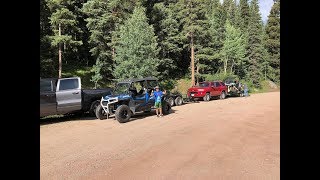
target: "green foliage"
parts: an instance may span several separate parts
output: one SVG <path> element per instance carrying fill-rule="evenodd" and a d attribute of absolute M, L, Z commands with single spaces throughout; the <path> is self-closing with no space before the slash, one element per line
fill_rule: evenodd
<path fill-rule="evenodd" d="M 55 56 L 53 48 L 51 47 L 51 43 L 48 37 L 46 36 L 54 34 L 52 32 L 50 23 L 49 18 L 51 15 L 50 9 L 49 9 L 45 0 L 40 0 L 40 77 L 44 78 L 51 77 L 56 77 L 58 73 L 57 72 L 56 64 L 55 58 L 58 56 Z"/>
<path fill-rule="evenodd" d="M 214 3 L 217 5 L 213 6 L 212 14 L 209 17 L 210 28 L 209 28 L 211 35 L 211 42 L 210 46 L 212 49 L 211 71 L 211 74 L 215 73 L 221 70 L 222 68 L 223 62 L 223 58 L 221 54 L 221 49 L 222 51 L 223 44 L 225 37 L 225 24 L 226 18 L 221 5 L 219 1 Z"/>
<path fill-rule="evenodd" d="M 63 77 L 80 75 L 86 87 L 102 87 L 117 79 L 148 76 L 156 76 L 164 85 L 168 89 L 185 93 L 190 85 L 190 45 L 192 37 L 195 54 L 195 75 L 197 81 L 223 79 L 228 75 L 233 74 L 242 80 L 247 82 L 252 91 L 263 88 L 262 80 L 271 80 L 280 83 L 280 0 L 275 0 L 265 28 L 263 28 L 257 0 L 251 0 L 250 7 L 247 0 L 240 0 L 238 4 L 233 0 L 224 0 L 222 4 L 217 0 L 163 0 L 157 1 L 135 0 L 40 0 L 40 77 L 57 77 L 58 61 L 58 50 L 57 45 L 61 44 L 63 55 Z M 59 23 L 62 31 L 60 36 L 58 35 Z M 134 7 L 145 10 L 137 10 L 133 13 Z M 177 87 L 173 87 L 174 83 L 178 83 Z M 226 70 L 226 76 L 224 72 L 224 66 Z"/>
<path fill-rule="evenodd" d="M 233 27 L 234 26 L 237 24 L 236 19 L 236 10 L 237 12 L 236 1 L 234 0 L 230 0 L 229 5 L 226 10 L 227 10 L 227 18 Z"/>
<path fill-rule="evenodd" d="M 154 33 L 153 27 L 149 25 L 146 17 L 144 8 L 140 7 L 136 7 L 132 15 L 129 19 L 124 22 L 124 25 L 120 26 L 120 30 L 118 36 L 118 41 L 115 46 L 116 50 L 115 63 L 113 74 L 115 78 L 119 79 L 134 78 L 138 78 L 150 76 L 156 76 L 160 73 L 156 70 L 159 64 L 158 56 L 159 50 L 157 46 L 157 38 Z"/>
<path fill-rule="evenodd" d="M 170 5 L 166 5 L 163 3 L 157 3 L 154 5 L 153 12 L 154 16 L 152 16 L 154 24 L 155 30 L 157 33 L 158 41 L 160 49 L 159 56 L 159 62 L 158 71 L 160 72 L 159 79 L 164 79 L 169 78 L 173 76 L 179 76 L 178 66 L 179 64 L 179 59 L 181 55 L 182 48 L 180 47 L 181 41 L 179 35 L 179 26 L 178 22 L 175 17 L 173 10 Z"/>
<path fill-rule="evenodd" d="M 95 73 L 94 74 L 90 80 L 90 81 L 94 82 L 94 87 L 96 88 L 100 87 L 99 83 L 98 82 L 103 79 L 103 78 L 101 74 L 100 75 L 101 69 L 103 66 L 103 62 L 98 60 L 96 61 L 96 65 L 94 65 L 91 71 Z"/>
<path fill-rule="evenodd" d="M 205 81 L 212 81 L 219 80 L 224 81 L 228 79 L 232 79 L 237 80 L 235 79 L 239 80 L 239 77 L 237 75 L 230 73 L 225 74 L 223 73 L 217 73 L 215 74 L 209 74 L 205 75 Z"/>
<path fill-rule="evenodd" d="M 246 55 L 245 42 L 243 35 L 241 33 L 240 29 L 234 28 L 230 23 L 228 19 L 225 26 L 226 28 L 226 39 L 225 39 L 221 54 L 222 54 L 224 61 L 224 72 L 226 75 L 228 67 L 231 70 L 228 72 L 232 73 L 241 71 L 243 66 L 245 66 L 246 57 L 244 56 Z"/>
<path fill-rule="evenodd" d="M 249 7 L 248 0 L 240 0 L 239 3 L 240 15 L 242 20 L 241 23 L 240 27 L 243 33 L 244 32 L 245 32 L 249 24 L 250 12 Z"/>
<path fill-rule="evenodd" d="M 91 80 L 94 81 L 97 86 L 99 86 L 100 81 L 112 82 L 113 77 L 112 73 L 114 64 L 114 57 L 116 49 L 114 45 L 116 41 L 116 37 L 114 37 L 117 28 L 128 15 L 128 13 L 132 12 L 133 6 L 136 3 L 132 1 L 120 0 L 88 0 L 83 6 L 82 10 L 87 16 L 86 20 L 87 24 L 86 25 L 90 32 L 89 43 L 91 46 L 90 52 L 97 63 L 91 68 L 94 73 Z"/>
<path fill-rule="evenodd" d="M 176 80 L 168 79 L 169 80 L 164 80 L 160 82 L 160 88 L 169 92 L 176 87 L 177 82 Z"/>
<path fill-rule="evenodd" d="M 49 19 L 50 19 L 50 23 L 52 27 L 54 34 L 53 36 L 49 36 L 51 41 L 52 46 L 56 46 L 61 43 L 62 44 L 66 44 L 71 46 L 75 46 L 83 44 L 81 40 L 78 41 L 71 35 L 74 30 L 80 31 L 78 30 L 80 29 L 76 27 L 77 24 L 76 17 L 73 12 L 68 9 L 68 7 L 73 5 L 73 1 L 67 0 L 47 0 L 48 5 L 52 13 Z M 59 25 L 61 28 L 61 36 L 59 36 Z"/>
<path fill-rule="evenodd" d="M 266 42 L 266 46 L 267 50 L 270 55 L 270 57 L 269 61 L 271 73 L 268 74 L 268 78 L 272 79 L 273 81 L 278 82 L 280 81 L 280 0 L 277 0 L 273 5 L 270 12 L 265 30 L 266 30 L 267 37 Z"/>
<path fill-rule="evenodd" d="M 249 34 L 248 43 L 248 55 L 249 61 L 248 68 L 247 79 L 255 85 L 255 87 L 260 87 L 260 80 L 261 82 L 263 76 L 263 72 L 261 70 L 263 69 L 262 64 L 265 60 L 263 56 L 265 52 L 263 44 L 263 29 L 261 17 L 259 11 L 258 0 L 252 0 L 250 6 L 250 17 L 248 27 L 248 36 Z"/>

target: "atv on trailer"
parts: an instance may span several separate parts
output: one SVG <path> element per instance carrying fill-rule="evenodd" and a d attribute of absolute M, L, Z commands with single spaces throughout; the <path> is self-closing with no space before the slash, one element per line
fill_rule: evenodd
<path fill-rule="evenodd" d="M 242 97 L 244 93 L 243 86 L 242 88 L 241 83 L 234 81 L 236 80 L 230 79 L 226 79 L 228 80 L 224 80 L 226 81 L 224 82 L 228 89 L 227 92 L 228 90 L 227 95 L 230 96 L 237 96 Z"/>
<path fill-rule="evenodd" d="M 128 122 L 131 116 L 139 112 L 150 112 L 153 108 L 155 101 L 154 96 L 151 96 L 151 92 L 158 83 L 157 79 L 152 77 L 146 77 L 148 78 L 134 79 L 129 79 L 118 83 L 115 88 L 111 95 L 106 96 L 101 98 L 100 105 L 96 109 L 96 117 L 99 119 L 107 119 L 114 114 L 116 120 L 117 120 L 121 123 Z M 165 94 L 162 98 L 162 110 L 163 114 L 169 114 L 171 107 L 169 103 L 164 100 Z"/>

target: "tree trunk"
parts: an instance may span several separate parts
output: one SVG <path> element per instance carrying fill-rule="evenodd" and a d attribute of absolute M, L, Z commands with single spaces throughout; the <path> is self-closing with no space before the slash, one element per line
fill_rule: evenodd
<path fill-rule="evenodd" d="M 195 85 L 195 81 L 194 68 L 194 48 L 193 39 L 193 35 L 191 35 L 191 85 L 193 86 Z"/>
<path fill-rule="evenodd" d="M 233 60 L 231 65 L 230 72 L 231 73 L 232 73 L 234 65 L 234 60 Z"/>
<path fill-rule="evenodd" d="M 197 75 L 196 79 L 197 85 L 199 82 L 199 63 L 198 61 L 196 68 Z"/>
<path fill-rule="evenodd" d="M 224 62 L 224 73 L 226 76 L 227 69 L 227 56 Z"/>
<path fill-rule="evenodd" d="M 58 78 L 61 78 L 62 70 L 62 54 L 61 43 L 59 43 L 59 74 Z M 59 36 L 61 36 L 61 24 L 59 24 Z"/>

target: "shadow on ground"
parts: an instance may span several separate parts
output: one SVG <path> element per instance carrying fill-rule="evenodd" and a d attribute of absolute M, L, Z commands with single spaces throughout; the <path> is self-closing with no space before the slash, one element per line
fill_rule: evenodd
<path fill-rule="evenodd" d="M 58 123 L 69 121 L 74 121 L 93 120 L 99 120 L 95 117 L 90 116 L 90 114 L 69 114 L 71 115 L 58 116 L 42 118 L 42 120 L 40 117 L 40 126 L 43 125 L 53 124 Z M 138 113 L 132 116 L 128 122 L 125 123 L 128 123 L 134 121 L 143 119 L 147 117 L 156 116 L 156 114 L 155 110 L 152 110 L 152 111 L 148 113 L 143 113 L 145 112 Z M 171 109 L 169 114 L 164 116 L 168 116 L 171 114 L 176 112 L 178 110 Z M 115 118 L 114 116 L 110 116 L 109 119 L 104 119 L 107 120 L 115 120 Z"/>
<path fill-rule="evenodd" d="M 92 116 L 89 114 L 71 114 L 69 115 L 56 116 L 50 117 L 40 118 L 40 125 L 46 125 L 51 124 L 64 122 L 69 121 L 73 121 L 92 120 L 97 120 L 97 118 Z"/>

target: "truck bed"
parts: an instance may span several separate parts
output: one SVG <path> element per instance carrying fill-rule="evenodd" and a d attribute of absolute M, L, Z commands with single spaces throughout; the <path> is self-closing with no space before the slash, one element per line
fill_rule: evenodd
<path fill-rule="evenodd" d="M 86 111 L 89 110 L 90 107 L 92 102 L 95 100 L 100 100 L 102 96 L 110 95 L 111 94 L 112 88 L 106 88 L 104 89 L 83 89 L 81 90 L 82 96 L 82 110 Z"/>

